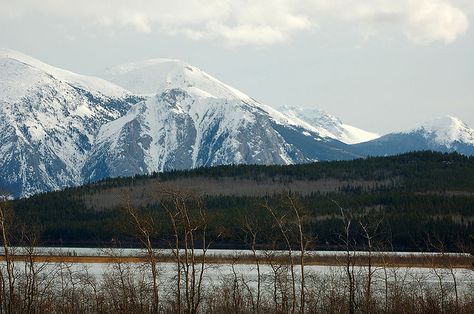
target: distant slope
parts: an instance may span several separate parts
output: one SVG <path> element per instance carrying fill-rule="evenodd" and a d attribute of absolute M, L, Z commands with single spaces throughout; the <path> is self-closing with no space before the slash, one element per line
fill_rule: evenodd
<path fill-rule="evenodd" d="M 367 142 L 358 144 L 354 146 L 361 154 L 375 156 L 385 156 L 413 151 L 430 150 L 442 152 L 458 152 L 467 155 L 474 155 L 474 130 L 457 118 L 449 116 L 445 116 L 427 122 L 405 132 L 391 133 L 374 140 Z"/>
<path fill-rule="evenodd" d="M 318 129 L 321 135 L 338 140 L 347 144 L 354 144 L 369 141 L 381 137 L 378 134 L 366 131 L 344 123 L 338 118 L 320 110 L 313 108 L 306 108 L 294 106 L 284 106 L 279 108 L 279 110 L 291 117 L 297 118 L 303 120 L 313 127 Z"/>
<path fill-rule="evenodd" d="M 234 165 L 156 173 L 150 176 L 138 176 L 127 178 L 106 179 L 95 184 L 87 185 L 77 190 L 79 195 L 83 195 L 88 207 L 98 209 L 120 207 L 124 201 L 123 196 L 128 195 L 136 205 L 144 206 L 154 203 L 162 196 L 162 189 L 192 191 L 198 195 L 217 196 L 263 196 L 290 192 L 308 196 L 314 193 L 341 193 L 347 189 L 370 194 L 371 191 L 386 190 L 396 194 L 402 191 L 443 193 L 447 191 L 474 196 L 474 157 L 469 158 L 456 153 L 446 154 L 434 152 L 416 152 L 397 156 L 293 165 Z"/>

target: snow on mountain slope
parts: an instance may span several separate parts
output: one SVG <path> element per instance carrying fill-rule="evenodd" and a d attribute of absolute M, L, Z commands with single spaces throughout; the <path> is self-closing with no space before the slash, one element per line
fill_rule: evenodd
<path fill-rule="evenodd" d="M 447 152 L 451 152 L 455 151 L 467 155 L 474 155 L 474 130 L 457 118 L 449 116 L 445 116 L 431 120 L 411 129 L 405 131 L 390 133 L 372 141 L 355 145 L 355 147 L 361 154 L 370 155 L 389 155 L 402 153 L 411 151 L 428 150 Z"/>
<path fill-rule="evenodd" d="M 124 64 L 109 68 L 105 70 L 102 76 L 110 81 L 131 91 L 138 94 L 151 95 L 159 94 L 165 90 L 176 89 L 186 90 L 187 93 L 202 98 L 229 99 L 240 101 L 259 108 L 268 113 L 276 123 L 284 125 L 289 125 L 316 133 L 320 137 L 327 137 L 340 140 L 337 136 L 321 127 L 313 121 L 308 121 L 304 119 L 304 115 L 294 114 L 294 112 L 283 112 L 258 102 L 244 93 L 223 83 L 200 69 L 175 59 L 152 59 L 139 62 Z M 349 137 L 371 139 L 378 135 L 356 129 L 351 132 L 347 131 L 354 127 L 347 126 L 347 129 L 340 137 L 355 140 Z M 205 106 L 201 106 L 201 109 L 205 108 Z"/>
<path fill-rule="evenodd" d="M 322 136 L 336 139 L 347 144 L 352 144 L 369 141 L 374 139 L 380 137 L 378 134 L 366 131 L 346 124 L 334 116 L 320 110 L 312 108 L 305 108 L 293 106 L 284 106 L 278 109 L 290 117 L 301 119 L 317 130 Z"/>
<path fill-rule="evenodd" d="M 9 190 L 16 196 L 20 195 L 24 196 L 47 190 L 51 190 L 82 183 L 80 172 L 101 125 L 125 114 L 129 109 L 132 103 L 138 100 L 123 89 L 101 79 L 84 76 L 52 67 L 18 52 L 2 49 L 0 56 L 0 187 Z"/>
<path fill-rule="evenodd" d="M 200 166 L 246 163 L 257 164 L 284 164 L 309 161 L 302 153 L 284 141 L 282 137 L 272 129 L 271 124 L 266 114 L 239 101 L 210 98 L 192 95 L 181 89 L 169 89 L 136 105 L 127 115 L 102 127 L 94 149 L 83 171 L 83 177 L 91 180 L 95 180 L 111 176 L 141 174 L 174 169 L 188 169 Z"/>

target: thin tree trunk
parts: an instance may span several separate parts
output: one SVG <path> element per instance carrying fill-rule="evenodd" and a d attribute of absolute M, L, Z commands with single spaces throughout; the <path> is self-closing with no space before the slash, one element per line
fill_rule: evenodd
<path fill-rule="evenodd" d="M 305 274 L 304 270 L 305 266 L 305 254 L 307 242 L 304 240 L 303 227 L 303 222 L 297 207 L 292 198 L 288 196 L 291 206 L 297 218 L 297 223 L 299 235 L 300 251 L 300 270 L 301 274 L 300 285 L 300 312 L 303 313 L 305 312 Z"/>
<path fill-rule="evenodd" d="M 264 205 L 271 214 L 277 224 L 279 229 L 281 233 L 284 238 L 288 251 L 288 258 L 290 265 L 290 271 L 292 282 L 292 308 L 291 313 L 295 313 L 296 307 L 296 286 L 295 279 L 294 266 L 294 262 L 291 245 L 287 234 L 283 227 L 283 224 L 281 220 L 277 218 L 274 212 L 273 208 L 271 208 L 268 204 Z"/>
<path fill-rule="evenodd" d="M 6 267 L 8 283 L 8 294 L 4 294 L 5 309 L 6 313 L 12 313 L 15 295 L 14 286 L 15 279 L 14 274 L 14 264 L 13 260 L 10 255 L 9 241 L 7 225 L 6 219 L 6 209 L 0 203 L 0 226 L 2 234 L 2 239 L 5 259 L 6 263 Z"/>

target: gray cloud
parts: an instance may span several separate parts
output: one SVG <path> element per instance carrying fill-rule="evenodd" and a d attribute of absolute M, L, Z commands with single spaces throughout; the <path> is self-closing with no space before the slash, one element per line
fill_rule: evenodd
<path fill-rule="evenodd" d="M 134 1 L 116 0 L 84 0 L 75 2 L 56 0 L 18 0 L 14 1 L 0 0 L 0 17 L 4 19 L 15 19 L 38 14 L 53 18 L 77 19 L 84 27 L 101 27 L 107 29 L 131 28 L 141 33 L 161 32 L 170 35 L 180 34 L 195 40 L 209 40 L 231 46 L 253 45 L 264 46 L 286 41 L 296 34 L 317 29 L 322 32 L 326 31 L 321 21 L 329 19 L 338 21 L 350 27 L 354 23 L 362 25 L 371 36 L 383 35 L 384 28 L 392 28 L 405 35 L 407 39 L 416 44 L 425 44 L 437 41 L 451 43 L 467 31 L 469 23 L 468 17 L 473 11 L 474 7 L 471 0 L 327 0 L 178 0 L 171 1 L 155 0 L 138 0 Z M 360 38 L 367 38 L 367 34 L 362 34 Z"/>

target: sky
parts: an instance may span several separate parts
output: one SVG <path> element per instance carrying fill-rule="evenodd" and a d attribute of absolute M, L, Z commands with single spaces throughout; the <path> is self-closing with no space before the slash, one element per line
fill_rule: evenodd
<path fill-rule="evenodd" d="M 200 68 L 222 81 L 246 93 L 260 102 L 273 106 L 291 105 L 321 109 L 340 118 L 345 122 L 380 134 L 407 129 L 433 118 L 449 114 L 460 118 L 474 128 L 474 0 L 186 0 L 163 1 L 159 0 L 85 0 L 77 1 L 55 0 L 0 0 L 0 47 L 18 50 L 50 64 L 83 74 L 98 75 L 107 67 L 122 63 L 160 57 L 180 59 Z"/>

